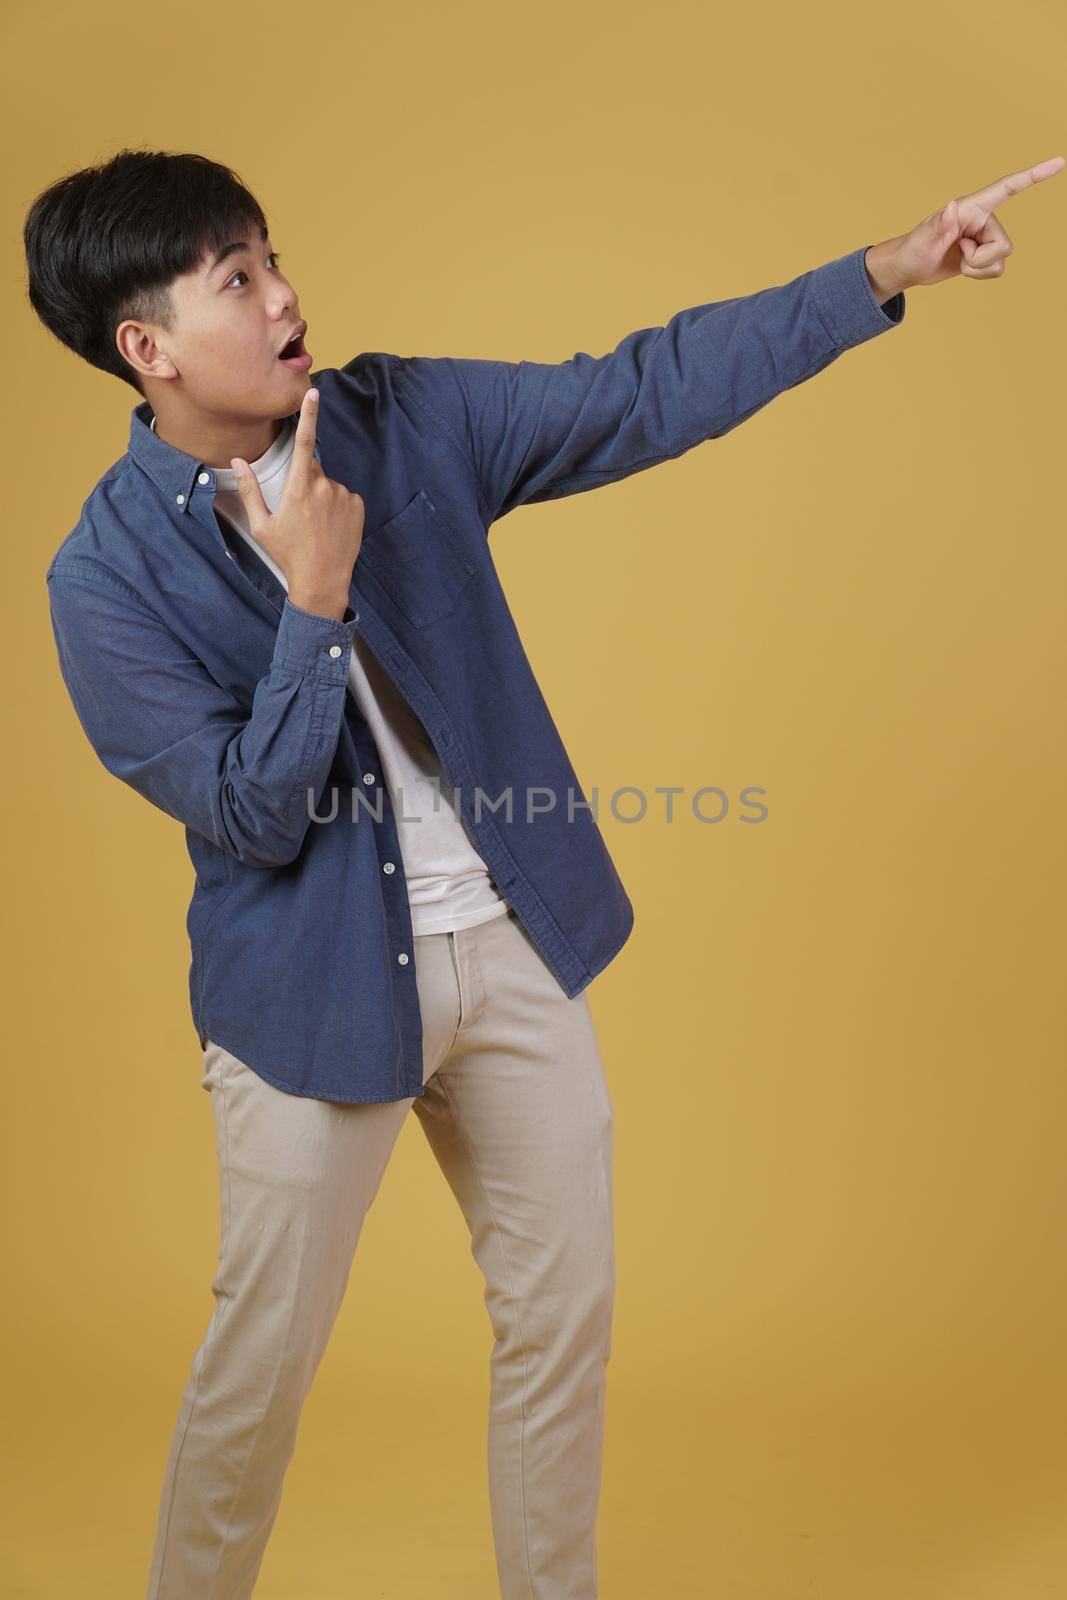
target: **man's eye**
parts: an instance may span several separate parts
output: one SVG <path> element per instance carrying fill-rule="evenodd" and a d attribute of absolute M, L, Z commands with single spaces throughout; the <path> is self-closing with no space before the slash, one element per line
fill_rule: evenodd
<path fill-rule="evenodd" d="M 228 281 L 226 286 L 229 287 L 237 277 L 247 278 L 247 274 L 242 269 L 238 269 Z M 272 251 L 268 259 L 273 260 L 275 266 L 280 258 L 280 252 L 276 251 Z"/>

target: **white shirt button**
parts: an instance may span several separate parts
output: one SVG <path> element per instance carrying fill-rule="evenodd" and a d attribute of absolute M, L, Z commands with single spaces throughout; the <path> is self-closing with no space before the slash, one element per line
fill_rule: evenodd
<path fill-rule="evenodd" d="M 185 495 L 180 493 L 176 495 L 176 500 L 179 505 L 184 504 L 185 500 Z"/>
<path fill-rule="evenodd" d="M 390 862 L 383 863 L 383 872 L 390 875 L 394 873 L 395 869 L 394 863 Z"/>
<path fill-rule="evenodd" d="M 341 647 L 335 644 L 329 648 L 329 653 L 331 657 L 336 658 L 340 656 L 341 652 Z"/>
<path fill-rule="evenodd" d="M 409 959 L 406 953 L 401 952 L 397 957 L 398 964 L 402 965 L 406 965 Z"/>
<path fill-rule="evenodd" d="M 367 773 L 363 775 L 363 781 L 365 785 L 369 785 L 375 782 L 375 776 L 371 773 Z"/>
<path fill-rule="evenodd" d="M 202 485 L 210 483 L 210 475 L 206 472 L 201 472 L 198 476 L 198 482 Z"/>

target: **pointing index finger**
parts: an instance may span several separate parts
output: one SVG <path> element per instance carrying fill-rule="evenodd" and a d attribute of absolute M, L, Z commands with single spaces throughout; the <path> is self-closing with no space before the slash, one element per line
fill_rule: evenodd
<path fill-rule="evenodd" d="M 299 481 L 305 481 L 309 474 L 316 440 L 318 390 L 312 387 L 307 390 L 302 400 L 297 425 L 294 443 L 294 453 L 290 468 L 290 479 L 295 473 Z"/>
<path fill-rule="evenodd" d="M 993 211 L 1007 199 L 1052 176 L 1063 167 L 1065 157 L 1057 156 L 1041 162 L 1029 168 L 1007 175 L 964 198 L 976 203 L 985 211 Z"/>

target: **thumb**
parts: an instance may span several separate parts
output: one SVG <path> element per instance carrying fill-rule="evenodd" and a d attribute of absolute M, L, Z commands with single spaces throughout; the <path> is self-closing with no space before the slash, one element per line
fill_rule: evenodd
<path fill-rule="evenodd" d="M 938 231 L 941 241 L 946 245 L 954 241 L 959 231 L 959 210 L 956 200 L 952 198 L 941 212 L 937 220 Z"/>
<path fill-rule="evenodd" d="M 231 466 L 236 473 L 238 490 L 240 494 L 254 531 L 270 515 L 257 478 L 243 458 L 231 458 Z"/>

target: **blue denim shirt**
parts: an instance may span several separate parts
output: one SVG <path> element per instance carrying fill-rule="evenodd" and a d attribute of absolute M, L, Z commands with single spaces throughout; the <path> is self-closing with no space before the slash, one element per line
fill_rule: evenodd
<path fill-rule="evenodd" d="M 600 358 L 581 352 L 560 364 L 366 354 L 311 375 L 320 393 L 315 455 L 326 473 L 363 497 L 366 523 L 343 621 L 297 608 L 274 573 L 214 510 L 215 471 L 154 434 L 148 402 L 133 407 L 127 452 L 100 478 L 46 569 L 50 611 L 62 675 L 84 732 L 104 767 L 184 825 L 195 878 L 187 916 L 190 1003 L 201 1048 L 209 1036 L 282 1091 L 360 1104 L 422 1095 L 422 1032 L 408 895 L 393 814 L 369 726 L 348 687 L 349 652 L 357 629 L 428 731 L 471 841 L 567 996 L 576 996 L 621 950 L 635 916 L 522 646 L 489 550 L 489 528 L 514 508 L 608 485 L 727 433 L 774 398 L 904 319 L 903 294 L 879 306 L 865 272 L 863 246 L 780 285 L 679 311 L 663 326 L 636 330 Z"/>

